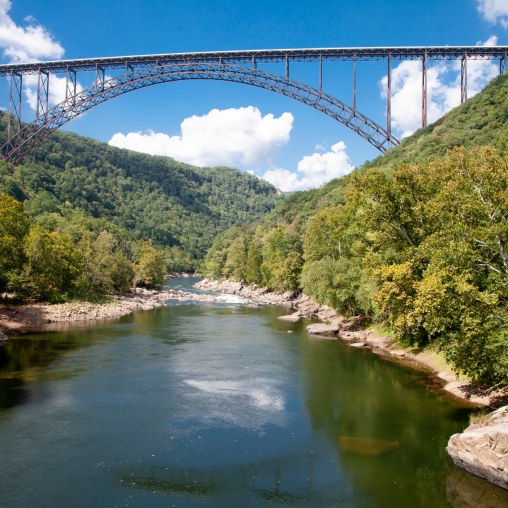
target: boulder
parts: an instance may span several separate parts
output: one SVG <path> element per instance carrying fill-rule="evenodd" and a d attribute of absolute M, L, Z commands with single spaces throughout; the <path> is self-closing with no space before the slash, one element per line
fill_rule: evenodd
<path fill-rule="evenodd" d="M 503 488 L 508 490 L 508 406 L 503 406 L 491 414 L 480 424 L 471 425 L 462 433 L 452 435 L 446 449 L 456 465 L 475 475 L 485 479 Z"/>
<path fill-rule="evenodd" d="M 338 333 L 338 326 L 336 325 L 316 324 L 312 324 L 307 326 L 306 330 L 308 334 L 317 335 L 334 335 Z"/>
<path fill-rule="evenodd" d="M 9 340 L 8 336 L 4 333 L 0 331 L 0 346 L 8 343 L 9 341 Z"/>
<path fill-rule="evenodd" d="M 301 318 L 301 313 L 299 312 L 295 312 L 295 313 L 288 315 L 279 316 L 278 319 L 291 322 L 298 322 Z"/>
<path fill-rule="evenodd" d="M 359 348 L 363 348 L 368 347 L 368 344 L 360 342 L 358 343 L 354 343 L 349 345 L 350 347 Z"/>

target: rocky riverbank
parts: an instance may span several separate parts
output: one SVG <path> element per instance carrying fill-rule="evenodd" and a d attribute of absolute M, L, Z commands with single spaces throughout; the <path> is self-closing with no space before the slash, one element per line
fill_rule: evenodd
<path fill-rule="evenodd" d="M 462 433 L 453 435 L 449 440 L 447 451 L 454 461 L 456 465 L 479 477 L 484 478 L 496 485 L 508 490 L 508 406 L 504 406 L 484 418 L 476 424 L 471 425 Z"/>
<path fill-rule="evenodd" d="M 87 302 L 73 301 L 63 304 L 54 305 L 46 303 L 31 303 L 15 307 L 14 305 L 0 305 L 0 329 L 7 332 L 24 329 L 29 326 L 51 323 L 71 322 L 112 318 L 117 318 L 131 313 L 138 310 L 149 310 L 163 306 L 165 301 L 172 300 L 210 302 L 215 302 L 216 298 L 210 295 L 200 295 L 178 290 L 149 290 L 141 288 L 133 288 L 130 292 L 111 296 L 109 302 L 97 304 Z M 0 346 L 3 339 L 0 335 Z"/>
<path fill-rule="evenodd" d="M 274 292 L 266 288 L 259 288 L 254 285 L 247 285 L 241 282 L 225 280 L 221 282 L 206 278 L 196 283 L 193 287 L 204 290 L 237 295 L 246 299 L 265 304 L 280 305 L 295 311 L 291 314 L 280 316 L 278 319 L 289 322 L 297 322 L 304 318 L 318 320 L 322 322 L 309 324 L 306 328 L 310 336 L 333 339 L 338 338 L 349 341 L 351 347 L 362 349 L 372 349 L 373 353 L 386 356 L 409 367 L 429 371 L 446 383 L 443 389 L 453 395 L 476 404 L 493 407 L 499 407 L 508 403 L 508 395 L 505 388 L 489 391 L 487 387 L 480 387 L 467 381 L 459 380 L 450 368 L 429 352 L 415 354 L 408 349 L 404 349 L 389 336 L 381 336 L 373 329 L 363 329 L 358 318 L 346 318 L 329 307 L 315 303 L 306 295 L 292 291 L 282 294 Z"/>

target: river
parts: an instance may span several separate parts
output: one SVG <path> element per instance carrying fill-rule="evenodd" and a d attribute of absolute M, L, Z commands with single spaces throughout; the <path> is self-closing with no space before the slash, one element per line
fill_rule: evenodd
<path fill-rule="evenodd" d="M 226 507 L 288 506 L 309 507 L 464 507 L 471 495 L 508 504 L 505 492 L 455 467 L 444 450 L 451 434 L 464 430 L 472 407 L 444 393 L 432 378 L 377 356 L 370 351 L 349 349 L 344 341 L 310 339 L 305 332 L 305 323 L 290 324 L 276 319 L 288 311 L 277 307 L 249 308 L 236 296 L 224 296 L 225 302 L 212 304 L 178 303 L 150 311 L 144 311 L 113 321 L 53 328 L 14 337 L 0 352 L 0 506 L 5 507 Z M 188 291 L 194 279 L 172 279 L 170 285 Z"/>

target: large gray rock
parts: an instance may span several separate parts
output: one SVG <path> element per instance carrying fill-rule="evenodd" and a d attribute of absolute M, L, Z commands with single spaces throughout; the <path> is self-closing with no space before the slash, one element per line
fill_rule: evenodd
<path fill-rule="evenodd" d="M 0 331 L 0 346 L 6 344 L 10 341 L 9 340 L 8 336 L 4 333 Z"/>
<path fill-rule="evenodd" d="M 308 334 L 315 335 L 333 335 L 337 334 L 339 329 L 338 325 L 334 324 L 330 325 L 322 324 L 312 324 L 307 326 L 306 330 Z"/>
<path fill-rule="evenodd" d="M 448 444 L 447 451 L 454 461 L 456 465 L 463 468 L 469 472 L 503 488 L 508 489 L 508 406 L 504 406 L 493 413 L 480 425 L 471 425 L 462 433 L 451 436 Z"/>
<path fill-rule="evenodd" d="M 299 312 L 295 312 L 295 313 L 288 315 L 279 316 L 278 319 L 291 322 L 298 322 L 301 318 L 301 313 Z"/>

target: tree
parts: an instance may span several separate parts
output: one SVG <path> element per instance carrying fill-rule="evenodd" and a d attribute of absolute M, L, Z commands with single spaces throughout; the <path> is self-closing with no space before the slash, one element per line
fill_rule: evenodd
<path fill-rule="evenodd" d="M 41 298 L 56 303 L 64 300 L 66 291 L 75 286 L 80 269 L 80 258 L 70 239 L 55 232 L 50 234 L 41 227 L 37 226 L 30 230 L 25 242 L 24 251 L 26 258 L 26 262 L 20 271 L 10 272 L 9 285 L 20 298 Z"/>
<path fill-rule="evenodd" d="M 163 252 L 157 251 L 152 245 L 151 239 L 150 241 L 138 241 L 140 251 L 139 254 L 139 261 L 136 265 L 134 271 L 134 286 L 138 286 L 140 284 L 151 287 L 161 287 L 163 284 L 165 279 L 166 271 Z"/>
<path fill-rule="evenodd" d="M 30 223 L 28 215 L 24 212 L 23 205 L 7 194 L 0 193 L 0 286 L 5 286 L 9 278 L 9 274 L 20 270 L 26 260 L 26 255 L 24 246 L 24 242 L 29 230 Z"/>

